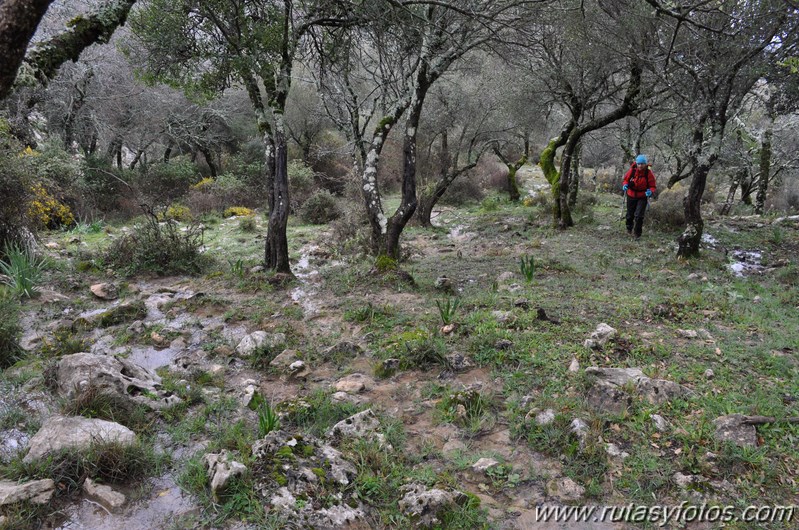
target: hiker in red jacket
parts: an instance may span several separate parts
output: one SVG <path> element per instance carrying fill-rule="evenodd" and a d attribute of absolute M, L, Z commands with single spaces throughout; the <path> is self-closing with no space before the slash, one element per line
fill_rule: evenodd
<path fill-rule="evenodd" d="M 628 234 L 633 234 L 636 240 L 641 237 L 643 222 L 648 200 L 654 193 L 656 189 L 655 177 L 648 165 L 647 157 L 640 153 L 636 158 L 635 162 L 625 174 L 622 188 L 627 197 L 626 226 Z"/>

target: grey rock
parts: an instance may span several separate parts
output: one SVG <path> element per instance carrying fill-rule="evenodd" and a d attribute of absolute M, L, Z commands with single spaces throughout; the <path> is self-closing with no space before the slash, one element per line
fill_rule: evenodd
<path fill-rule="evenodd" d="M 688 389 L 674 382 L 665 380 L 648 378 L 639 368 L 609 368 L 587 367 L 586 374 L 594 378 L 593 383 L 587 394 L 587 400 L 590 405 L 598 410 L 614 413 L 620 413 L 632 404 L 632 400 L 634 396 L 640 397 L 649 403 L 657 405 L 665 403 L 675 398 L 689 393 Z"/>
<path fill-rule="evenodd" d="M 49 454 L 65 450 L 86 451 L 94 444 L 111 443 L 130 446 L 136 442 L 136 436 L 134 432 L 120 424 L 104 420 L 78 417 L 52 416 L 46 420 L 38 432 L 31 440 L 28 454 L 22 460 L 27 463 L 33 462 L 42 458 Z"/>
<path fill-rule="evenodd" d="M 447 361 L 452 370 L 459 372 L 467 371 L 474 366 L 470 358 L 462 353 L 458 352 L 454 352 L 446 356 Z"/>
<path fill-rule="evenodd" d="M 204 455 L 203 460 L 210 482 L 211 489 L 214 499 L 218 499 L 220 494 L 223 493 L 230 484 L 232 480 L 243 475 L 247 469 L 245 465 L 232 459 L 231 454 L 227 453 L 211 453 Z"/>
<path fill-rule="evenodd" d="M 481 458 L 472 465 L 472 471 L 479 473 L 484 473 L 493 468 L 499 465 L 498 461 L 492 458 L 485 458 Z"/>
<path fill-rule="evenodd" d="M 439 519 L 442 513 L 465 503 L 469 498 L 460 491 L 448 491 L 436 488 L 428 488 L 420 484 L 415 483 L 402 486 L 401 491 L 405 492 L 399 503 L 399 509 L 405 516 L 409 517 L 414 524 L 420 527 L 430 527 L 442 523 Z"/>
<path fill-rule="evenodd" d="M 90 291 L 98 298 L 105 300 L 113 300 L 118 298 L 118 289 L 115 284 L 111 283 L 101 283 L 90 286 Z"/>
<path fill-rule="evenodd" d="M 264 331 L 257 331 L 245 336 L 238 344 L 236 348 L 237 353 L 243 357 L 249 357 L 257 350 L 261 348 L 268 348 L 272 349 L 280 347 L 284 345 L 286 341 L 286 336 L 282 333 L 269 334 Z"/>
<path fill-rule="evenodd" d="M 88 477 L 84 482 L 83 489 L 87 496 L 98 502 L 110 511 L 118 511 L 125 505 L 126 501 L 125 495 L 117 491 L 106 485 L 98 484 Z"/>
<path fill-rule="evenodd" d="M 53 479 L 43 479 L 20 484 L 14 481 L 0 480 L 0 507 L 15 504 L 21 502 L 29 502 L 35 504 L 44 504 L 50 501 L 55 489 L 55 485 Z"/>
<path fill-rule="evenodd" d="M 380 422 L 371 409 L 367 409 L 339 422 L 326 432 L 326 437 L 336 441 L 340 441 L 344 439 L 361 438 L 365 438 L 375 440 L 381 445 L 385 444 L 385 438 L 383 434 L 379 432 Z"/>
<path fill-rule="evenodd" d="M 492 311 L 492 315 L 498 323 L 503 324 L 509 324 L 515 321 L 515 317 L 512 312 L 508 311 L 500 311 L 496 310 Z"/>
<path fill-rule="evenodd" d="M 714 371 L 711 369 L 707 369 L 704 373 L 704 377 L 709 380 L 710 380 L 714 379 L 715 375 Z"/>
<path fill-rule="evenodd" d="M 590 337 L 584 342 L 584 346 L 589 349 L 601 349 L 611 340 L 616 336 L 617 330 L 604 323 L 600 323 Z"/>
<path fill-rule="evenodd" d="M 558 477 L 547 482 L 546 489 L 549 496 L 562 502 L 575 501 L 580 499 L 585 493 L 585 488 L 575 482 L 571 478 L 565 477 Z"/>
<path fill-rule="evenodd" d="M 0 463 L 5 463 L 10 461 L 14 458 L 26 448 L 30 438 L 28 434 L 16 428 L 0 431 Z"/>
<path fill-rule="evenodd" d="M 453 291 L 453 284 L 451 279 L 446 276 L 441 276 L 436 279 L 434 283 L 434 287 L 438 290 L 443 292 L 450 293 Z"/>
<path fill-rule="evenodd" d="M 553 409 L 548 409 L 538 414 L 535 418 L 535 422 L 540 426 L 543 426 L 551 424 L 555 421 L 555 413 Z"/>
<path fill-rule="evenodd" d="M 660 415 L 656 414 L 652 414 L 650 417 L 654 424 L 657 431 L 660 432 L 666 432 L 669 428 L 669 424 L 667 420 Z"/>
<path fill-rule="evenodd" d="M 757 434 L 755 426 L 745 423 L 747 417 L 740 414 L 733 414 L 718 417 L 712 421 L 716 428 L 715 435 L 716 439 L 723 442 L 726 441 L 731 442 L 740 447 L 757 447 Z"/>
<path fill-rule="evenodd" d="M 284 350 L 273 359 L 270 361 L 269 365 L 279 369 L 284 370 L 290 367 L 292 363 L 293 363 L 300 359 L 299 353 L 297 350 L 289 349 Z"/>
<path fill-rule="evenodd" d="M 442 449 L 442 453 L 446 456 L 454 454 L 460 452 L 465 451 L 467 448 L 466 444 L 462 441 L 456 438 L 452 438 L 445 443 Z"/>
<path fill-rule="evenodd" d="M 355 357 L 363 353 L 363 348 L 357 344 L 351 342 L 343 341 L 329 348 L 323 352 L 323 357 L 325 360 L 329 360 L 333 358 L 342 356 L 351 357 Z"/>
<path fill-rule="evenodd" d="M 343 378 L 336 382 L 334 387 L 337 392 L 344 392 L 350 394 L 357 394 L 365 391 L 374 383 L 372 379 L 367 377 L 363 374 L 359 373 L 354 373 Z"/>
<path fill-rule="evenodd" d="M 580 368 L 580 366 L 579 362 L 577 358 L 573 358 L 568 368 L 568 372 L 574 373 L 578 372 Z"/>
<path fill-rule="evenodd" d="M 124 359 L 87 353 L 78 353 L 62 357 L 56 368 L 57 390 L 60 396 L 70 400 L 77 400 L 87 393 L 95 392 L 121 401 L 145 406 L 151 409 L 158 409 L 170 406 L 180 402 L 180 398 L 164 391 L 161 386 L 161 378 L 154 372 Z"/>
<path fill-rule="evenodd" d="M 613 458 L 617 458 L 623 460 L 630 456 L 627 452 L 621 450 L 617 445 L 609 442 L 606 446 L 606 451 L 609 456 Z"/>

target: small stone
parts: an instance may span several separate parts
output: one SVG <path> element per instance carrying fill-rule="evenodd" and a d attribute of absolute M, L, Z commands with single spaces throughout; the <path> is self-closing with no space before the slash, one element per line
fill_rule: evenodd
<path fill-rule="evenodd" d="M 331 401 L 337 403 L 349 403 L 355 405 L 360 405 L 363 401 L 363 399 L 355 395 L 340 391 L 332 394 L 331 397 Z"/>
<path fill-rule="evenodd" d="M 758 295 L 753 298 L 753 303 L 758 304 L 762 302 L 762 297 Z"/>
<path fill-rule="evenodd" d="M 235 351 L 230 346 L 224 345 L 220 345 L 215 347 L 212 353 L 218 356 L 228 357 L 234 355 Z"/>
<path fill-rule="evenodd" d="M 127 329 L 128 332 L 137 335 L 142 334 L 145 330 L 145 325 L 143 321 L 137 320 L 130 324 Z"/>
<path fill-rule="evenodd" d="M 494 348 L 498 350 L 507 350 L 513 347 L 513 342 L 507 339 L 499 339 L 494 343 Z"/>
<path fill-rule="evenodd" d="M 453 284 L 450 278 L 446 276 L 441 276 L 436 279 L 434 285 L 437 290 L 449 293 L 453 291 Z"/>
<path fill-rule="evenodd" d="M 214 499 L 218 500 L 219 494 L 223 492 L 234 478 L 242 476 L 247 470 L 246 466 L 233 460 L 229 453 L 217 454 L 212 453 L 204 455 L 203 460 L 211 485 L 211 489 Z"/>
<path fill-rule="evenodd" d="M 83 487 L 84 492 L 90 497 L 104 506 L 111 511 L 116 511 L 123 507 L 126 501 L 125 495 L 114 490 L 110 486 L 98 484 L 88 477 L 84 482 Z"/>
<path fill-rule="evenodd" d="M 575 418 L 570 425 L 570 431 L 576 435 L 579 440 L 581 444 L 583 444 L 588 434 L 589 429 L 589 425 L 583 420 L 579 418 Z"/>
<path fill-rule="evenodd" d="M 272 359 L 269 364 L 272 367 L 283 370 L 287 370 L 294 363 L 300 359 L 299 351 L 291 349 L 286 349 Z"/>
<path fill-rule="evenodd" d="M 672 479 L 676 485 L 682 489 L 687 489 L 690 485 L 704 481 L 702 477 L 695 475 L 690 475 L 684 474 L 680 472 L 677 472 L 672 475 Z"/>
<path fill-rule="evenodd" d="M 573 358 L 569 366 L 568 371 L 574 373 L 578 372 L 580 368 L 580 366 L 579 362 L 577 358 Z"/>
<path fill-rule="evenodd" d="M 44 247 L 49 249 L 52 250 L 56 250 L 60 248 L 60 246 L 58 243 L 54 242 L 49 242 L 44 245 Z"/>
<path fill-rule="evenodd" d="M 546 486 L 547 494 L 552 497 L 562 502 L 579 500 L 585 493 L 585 489 L 570 478 L 566 477 L 561 477 L 550 480 Z"/>
<path fill-rule="evenodd" d="M 502 324 L 506 324 L 511 323 L 516 319 L 512 313 L 513 312 L 505 311 L 492 311 L 492 316 L 496 319 L 498 323 Z"/>
<path fill-rule="evenodd" d="M 91 292 L 98 298 L 105 300 L 113 300 L 118 298 L 118 290 L 116 286 L 112 283 L 101 283 L 99 284 L 95 284 L 90 287 Z"/>
<path fill-rule="evenodd" d="M 715 436 L 717 440 L 722 442 L 729 441 L 740 447 L 757 447 L 757 434 L 755 426 L 750 424 L 746 423 L 747 417 L 740 414 L 732 414 L 718 417 L 712 421 L 716 427 Z"/>
<path fill-rule="evenodd" d="M 351 394 L 357 394 L 362 392 L 367 389 L 367 383 L 372 383 L 364 374 L 356 373 L 347 376 L 336 382 L 335 387 L 336 391 Z"/>
<path fill-rule="evenodd" d="M 552 409 L 548 409 L 538 414 L 535 418 L 535 422 L 540 426 L 543 426 L 551 424 L 555 421 L 555 413 Z"/>
<path fill-rule="evenodd" d="M 692 273 L 687 276 L 687 280 L 692 281 L 700 279 L 700 275 L 697 273 Z"/>
<path fill-rule="evenodd" d="M 484 473 L 500 464 L 498 461 L 492 458 L 480 458 L 476 463 L 472 465 L 472 470 L 478 473 Z"/>
<path fill-rule="evenodd" d="M 705 378 L 709 380 L 712 380 L 715 376 L 714 371 L 711 369 L 707 369 L 704 373 Z"/>
<path fill-rule="evenodd" d="M 531 305 L 529 300 L 525 298 L 521 298 L 519 299 L 518 299 L 514 302 L 514 306 L 522 309 L 526 311 L 529 310 Z"/>
<path fill-rule="evenodd" d="M 51 479 L 43 479 L 20 484 L 15 481 L 0 480 L 0 507 L 23 502 L 29 502 L 35 504 L 44 504 L 50 501 L 55 489 L 55 482 Z"/>
<path fill-rule="evenodd" d="M 257 265 L 249 269 L 250 274 L 257 274 L 262 272 L 266 269 L 261 265 Z"/>
<path fill-rule="evenodd" d="M 448 335 L 453 333 L 457 328 L 457 324 L 455 323 L 451 323 L 446 325 L 442 326 L 440 330 L 443 335 Z"/>
<path fill-rule="evenodd" d="M 442 449 L 442 453 L 446 456 L 451 455 L 458 452 L 466 451 L 467 447 L 465 443 L 457 438 L 454 438 L 447 441 L 444 445 Z"/>
<path fill-rule="evenodd" d="M 606 451 L 609 456 L 614 458 L 618 458 L 623 460 L 630 456 L 629 453 L 622 451 L 617 445 L 609 442 L 606 446 Z"/>
<path fill-rule="evenodd" d="M 656 414 L 652 414 L 650 417 L 654 424 L 657 431 L 662 432 L 666 432 L 669 428 L 669 424 L 665 418 L 660 415 Z"/>
<path fill-rule="evenodd" d="M 689 339 L 695 339 L 699 337 L 698 331 L 694 330 L 690 330 L 678 329 L 676 332 L 678 336 L 682 338 Z"/>
<path fill-rule="evenodd" d="M 224 374 L 226 370 L 225 366 L 218 364 L 213 364 L 208 368 L 208 373 L 213 376 L 219 376 L 224 375 Z"/>

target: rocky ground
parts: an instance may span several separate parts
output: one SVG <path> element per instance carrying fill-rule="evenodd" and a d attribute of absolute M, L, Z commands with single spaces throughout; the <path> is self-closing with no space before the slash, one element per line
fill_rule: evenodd
<path fill-rule="evenodd" d="M 672 233 L 649 229 L 640 243 L 626 238 L 614 196 L 600 196 L 598 204 L 578 216 L 578 226 L 566 233 L 550 230 L 546 213 L 537 208 L 493 202 L 469 209 L 445 209 L 436 216 L 434 230 L 408 229 L 401 271 L 375 269 L 371 259 L 341 253 L 336 236 L 326 227 L 291 226 L 294 281 L 273 278 L 258 268 L 261 235 L 239 231 L 234 218 L 207 228 L 206 253 L 216 259 L 211 271 L 196 277 L 122 277 L 118 271 L 98 269 L 91 257 L 124 229 L 117 226 L 96 234 L 52 233 L 45 246 L 56 264 L 40 297 L 26 303 L 24 344 L 28 358 L 2 373 L 0 401 L 1 525 L 82 528 L 310 527 L 319 528 L 405 528 L 413 525 L 452 528 L 639 528 L 647 525 L 614 523 L 555 524 L 535 521 L 536 507 L 566 504 L 623 505 L 637 503 L 797 504 L 798 426 L 782 420 L 799 415 L 798 220 L 748 218 L 711 222 L 702 260 L 676 262 Z"/>

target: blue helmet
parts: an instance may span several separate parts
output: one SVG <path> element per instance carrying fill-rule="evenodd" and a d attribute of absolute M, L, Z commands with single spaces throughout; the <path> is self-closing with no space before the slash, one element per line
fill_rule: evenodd
<path fill-rule="evenodd" d="M 648 162 L 646 155 L 640 154 L 635 159 L 636 164 L 647 164 Z"/>

